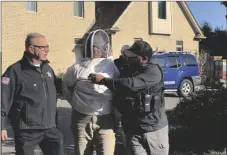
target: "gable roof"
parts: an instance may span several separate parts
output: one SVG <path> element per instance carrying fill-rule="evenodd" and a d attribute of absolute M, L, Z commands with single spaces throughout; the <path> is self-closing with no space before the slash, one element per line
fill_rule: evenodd
<path fill-rule="evenodd" d="M 91 30 L 98 29 L 105 29 L 112 28 L 116 21 L 120 18 L 122 14 L 131 2 L 129 1 L 99 1 L 101 2 L 96 2 L 96 22 L 92 28 L 91 29 Z"/>
<path fill-rule="evenodd" d="M 96 16 L 96 21 L 90 29 L 84 35 L 80 40 L 78 40 L 77 44 L 82 44 L 87 36 L 89 32 L 90 32 L 97 29 L 104 29 L 105 31 L 115 33 L 120 30 L 117 26 L 118 20 L 119 22 L 121 18 L 128 9 L 130 9 L 130 5 L 136 2 L 124 1 L 97 1 L 96 4 L 95 8 Z M 195 34 L 194 40 L 195 39 L 200 40 L 206 38 L 203 33 L 200 27 L 189 8 L 185 2 L 183 1 L 176 1 L 187 19 L 193 30 Z"/>
<path fill-rule="evenodd" d="M 117 27 L 117 23 L 127 10 L 128 9 L 130 4 L 135 2 L 113 2 L 115 7 L 110 9 L 107 11 L 100 12 L 102 15 L 101 19 L 97 21 L 92 29 L 101 28 L 101 29 L 105 29 L 111 31 L 119 31 L 119 28 Z M 186 3 L 183 1 L 177 1 L 177 2 L 188 21 L 192 28 L 195 34 L 195 39 L 204 39 L 206 38 L 201 30 L 199 25 L 193 15 Z"/>
<path fill-rule="evenodd" d="M 206 38 L 203 33 L 200 27 L 192 13 L 189 8 L 187 4 L 183 1 L 177 1 L 177 2 L 181 8 L 183 13 L 184 13 L 190 24 L 195 33 L 195 39 L 204 39 Z"/>

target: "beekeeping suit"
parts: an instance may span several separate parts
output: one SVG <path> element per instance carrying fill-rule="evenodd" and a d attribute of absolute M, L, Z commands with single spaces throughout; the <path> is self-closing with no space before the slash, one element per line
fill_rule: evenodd
<path fill-rule="evenodd" d="M 110 50 L 109 36 L 102 30 L 97 30 L 91 32 L 88 36 L 85 43 L 84 50 L 84 56 L 78 64 L 74 64 L 68 68 L 64 76 L 63 81 L 63 95 L 72 106 L 73 109 L 83 114 L 90 115 L 105 115 L 110 113 L 113 111 L 112 106 L 112 93 L 107 87 L 103 85 L 99 85 L 91 83 L 88 79 L 89 74 L 94 73 L 98 73 L 103 75 L 106 77 L 119 77 L 119 72 L 114 63 L 113 57 L 109 56 Z M 98 49 L 98 55 L 96 51 L 96 49 Z"/>

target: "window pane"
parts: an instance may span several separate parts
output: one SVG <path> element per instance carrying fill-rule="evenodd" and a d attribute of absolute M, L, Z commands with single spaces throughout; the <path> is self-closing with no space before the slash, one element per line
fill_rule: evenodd
<path fill-rule="evenodd" d="M 134 38 L 134 42 L 142 40 L 140 41 L 144 41 L 143 40 L 142 38 Z"/>
<path fill-rule="evenodd" d="M 181 47 L 177 47 L 176 50 L 177 51 L 183 51 Z"/>
<path fill-rule="evenodd" d="M 179 51 L 183 51 L 183 41 L 179 40 L 177 40 L 176 43 L 176 50 Z"/>
<path fill-rule="evenodd" d="M 84 15 L 84 2 L 82 1 L 75 1 L 74 4 L 74 16 L 76 16 L 83 17 Z"/>
<path fill-rule="evenodd" d="M 159 1 L 158 4 L 158 17 L 161 19 L 166 19 L 166 2 L 164 1 Z"/>
<path fill-rule="evenodd" d="M 185 66 L 196 66 L 197 64 L 197 63 L 196 59 L 192 56 L 184 56 L 184 62 Z"/>
<path fill-rule="evenodd" d="M 165 59 L 161 57 L 158 57 L 153 59 L 150 61 L 154 64 L 157 64 L 158 65 L 162 68 L 166 67 L 165 66 Z"/>
<path fill-rule="evenodd" d="M 179 57 L 177 57 L 176 61 L 177 59 L 177 64 L 178 66 L 177 65 L 178 68 L 182 66 L 180 65 L 182 65 Z"/>
<path fill-rule="evenodd" d="M 176 44 L 179 45 L 183 45 L 183 41 L 176 41 Z"/>
<path fill-rule="evenodd" d="M 37 2 L 33 1 L 27 1 L 26 4 L 26 8 L 28 11 L 32 11 L 37 12 Z"/>
<path fill-rule="evenodd" d="M 168 57 L 168 64 L 170 68 L 178 68 L 180 65 L 178 59 L 177 61 L 177 57 Z"/>

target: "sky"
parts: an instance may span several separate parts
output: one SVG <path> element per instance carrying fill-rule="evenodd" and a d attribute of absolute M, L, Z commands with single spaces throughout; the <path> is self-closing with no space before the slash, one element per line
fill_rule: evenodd
<path fill-rule="evenodd" d="M 226 21 L 225 17 L 226 13 L 226 8 L 217 1 L 215 2 L 209 1 L 211 2 L 205 1 L 204 2 L 200 1 L 196 2 L 196 1 L 191 2 L 187 1 L 187 5 L 188 5 L 193 15 L 196 19 L 199 25 L 202 25 L 200 24 L 204 22 L 202 21 L 207 21 L 211 25 L 213 29 L 217 27 L 223 27 L 223 29 L 226 29 Z"/>

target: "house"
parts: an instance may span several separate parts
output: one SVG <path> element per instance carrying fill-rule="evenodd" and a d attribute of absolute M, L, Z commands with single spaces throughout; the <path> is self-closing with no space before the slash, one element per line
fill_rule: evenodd
<path fill-rule="evenodd" d="M 96 22 L 92 29 L 100 28 L 104 29 L 109 33 L 113 51 L 113 55 L 117 57 L 119 56 L 121 47 L 125 44 L 131 45 L 134 41 L 139 40 L 143 40 L 149 42 L 155 51 L 187 51 L 192 53 L 198 56 L 199 52 L 199 41 L 205 38 L 198 24 L 189 9 L 186 3 L 183 1 L 168 2 L 162 1 L 124 2 L 105 2 L 101 1 L 96 4 Z"/>
<path fill-rule="evenodd" d="M 33 1 L 31 2 L 26 1 L 22 2 L 8 2 L 4 1 L 2 5 L 2 59 L 3 71 L 11 64 L 21 58 L 24 50 L 24 40 L 27 33 L 32 32 L 38 32 L 44 34 L 49 41 L 50 49 L 49 59 L 55 72 L 64 72 L 66 68 L 79 59 L 83 50 L 83 42 L 89 32 L 96 29 L 100 28 L 104 29 L 109 34 L 113 52 L 115 58 L 119 56 L 121 47 L 126 44 L 132 45 L 135 40 L 143 40 L 149 42 L 155 51 L 186 51 L 191 52 L 197 55 L 199 51 L 199 41 L 204 37 L 196 21 L 185 2 L 181 1 L 174 2 L 156 1 L 143 1 L 139 2 L 133 1 L 105 1 L 89 2 L 85 1 L 57 2 L 46 2 L 42 1 L 38 2 Z"/>
<path fill-rule="evenodd" d="M 82 37 L 90 28 L 95 22 L 95 2 L 72 1 L 70 2 L 47 2 L 41 1 L 37 2 L 33 1 L 10 2 L 4 1 L 2 4 L 2 72 L 4 72 L 7 67 L 13 63 L 17 61 L 22 57 L 24 50 L 24 41 L 27 34 L 31 32 L 38 32 L 45 35 L 48 40 L 50 48 L 50 52 L 48 58 L 52 66 L 56 72 L 60 72 L 65 71 L 65 69 L 75 61 L 75 55 L 73 51 L 75 44 L 75 40 Z"/>

